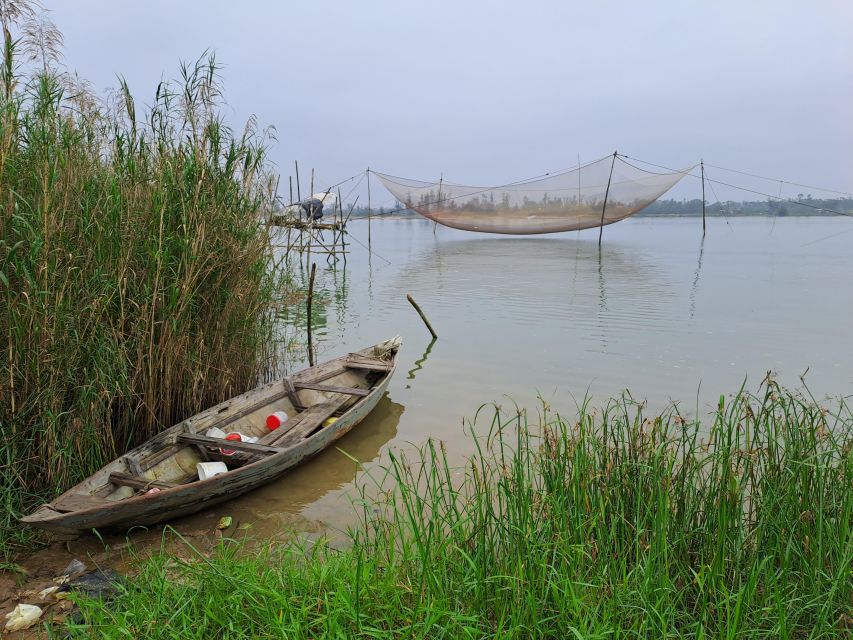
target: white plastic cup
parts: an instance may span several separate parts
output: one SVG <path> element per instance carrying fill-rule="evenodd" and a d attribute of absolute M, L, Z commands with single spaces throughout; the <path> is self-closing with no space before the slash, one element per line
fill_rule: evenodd
<path fill-rule="evenodd" d="M 224 462 L 217 461 L 213 462 L 199 462 L 196 466 L 199 479 L 204 480 L 228 472 L 228 468 Z"/>

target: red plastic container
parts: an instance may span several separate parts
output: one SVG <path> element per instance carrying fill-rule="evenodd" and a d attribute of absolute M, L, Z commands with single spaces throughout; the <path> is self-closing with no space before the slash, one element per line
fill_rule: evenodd
<path fill-rule="evenodd" d="M 266 425 L 269 430 L 272 431 L 278 428 L 288 420 L 288 415 L 283 411 L 277 411 L 270 415 L 266 419 Z"/>
<path fill-rule="evenodd" d="M 230 433 L 224 437 L 225 440 L 234 441 L 238 442 L 242 440 L 241 434 L 234 432 L 236 433 Z M 220 452 L 225 455 L 231 455 L 236 451 L 231 449 L 220 448 Z"/>

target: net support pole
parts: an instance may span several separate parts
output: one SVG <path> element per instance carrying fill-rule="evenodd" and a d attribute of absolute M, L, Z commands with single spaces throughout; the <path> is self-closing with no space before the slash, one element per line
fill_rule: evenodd
<path fill-rule="evenodd" d="M 297 199 L 301 202 L 300 178 L 299 174 L 298 161 L 294 160 L 295 167 L 295 171 L 297 190 Z"/>
<path fill-rule="evenodd" d="M 601 247 L 606 206 L 614 168 L 616 159 L 618 152 L 614 151 L 612 159 L 611 167 L 602 208 L 599 237 L 598 242 L 599 248 Z"/>
<path fill-rule="evenodd" d="M 368 203 L 367 201 L 368 209 L 368 246 L 369 254 L 371 251 L 371 201 L 370 178 L 370 171 L 369 166 L 366 171 L 367 175 L 367 195 Z"/>
<path fill-rule="evenodd" d="M 702 217 L 703 239 L 706 234 L 706 214 L 705 191 L 704 162 L 700 158 L 700 163 L 702 186 Z"/>

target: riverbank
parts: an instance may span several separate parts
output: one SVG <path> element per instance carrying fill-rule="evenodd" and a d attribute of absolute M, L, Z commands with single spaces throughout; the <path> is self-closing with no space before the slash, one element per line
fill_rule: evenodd
<path fill-rule="evenodd" d="M 740 392 L 721 402 L 710 424 L 684 418 L 676 408 L 647 417 L 643 405 L 623 396 L 596 410 L 584 404 L 571 420 L 542 407 L 530 425 L 526 411 L 507 417 L 484 406 L 471 433 L 477 453 L 462 467 L 451 467 L 443 443 L 429 441 L 414 455 L 391 454 L 383 473 L 372 472 L 354 506 L 362 518 L 343 545 L 313 544 L 301 538 L 280 546 L 245 539 L 238 543 L 225 539 L 211 554 L 186 543 L 181 554 L 157 553 L 140 561 L 139 573 L 128 582 L 115 602 L 83 601 L 81 623 L 68 627 L 74 637 L 214 637 L 227 630 L 228 637 L 585 637 L 725 637 L 752 638 L 837 637 L 849 632 L 853 619 L 853 413 L 842 400 L 825 407 L 808 395 L 787 392 L 768 379 L 756 397 Z"/>

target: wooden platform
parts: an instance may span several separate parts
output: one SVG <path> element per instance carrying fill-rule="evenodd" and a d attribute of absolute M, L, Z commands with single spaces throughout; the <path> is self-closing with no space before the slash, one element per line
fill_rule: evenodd
<path fill-rule="evenodd" d="M 306 231 L 315 230 L 322 230 L 341 231 L 346 228 L 346 224 L 341 222 L 310 222 L 303 220 L 297 220 L 292 218 L 281 216 L 273 216 L 270 223 L 274 226 L 285 227 Z"/>

